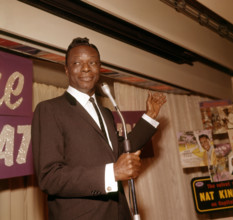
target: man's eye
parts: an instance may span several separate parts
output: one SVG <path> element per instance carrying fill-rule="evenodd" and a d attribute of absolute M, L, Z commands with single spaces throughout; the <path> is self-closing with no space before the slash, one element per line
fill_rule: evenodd
<path fill-rule="evenodd" d="M 91 61 L 89 64 L 92 66 L 97 65 L 97 62 L 95 61 Z"/>
<path fill-rule="evenodd" d="M 74 64 L 78 65 L 82 64 L 78 61 L 75 61 Z"/>

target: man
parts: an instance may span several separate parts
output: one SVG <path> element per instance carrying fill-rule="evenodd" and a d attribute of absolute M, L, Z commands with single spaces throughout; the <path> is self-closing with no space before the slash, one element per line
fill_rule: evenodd
<path fill-rule="evenodd" d="M 216 160 L 216 157 L 213 145 L 211 145 L 210 141 L 209 136 L 205 134 L 201 134 L 200 136 L 199 134 L 199 141 L 202 147 L 205 151 L 203 157 L 203 165 L 207 165 L 209 168 L 212 164 L 213 166 L 214 160 Z"/>
<path fill-rule="evenodd" d="M 104 220 L 113 219 L 127 220 L 131 218 L 126 199 L 124 195 L 123 188 L 120 181 L 136 178 L 139 174 L 141 162 L 140 161 L 140 149 L 150 138 L 156 130 L 158 123 L 154 120 L 158 114 L 161 107 L 166 101 L 165 96 L 157 93 L 148 95 L 147 104 L 147 112 L 139 121 L 128 137 L 131 142 L 133 153 L 123 153 L 123 149 L 119 143 L 112 115 L 109 110 L 97 104 L 95 97 L 95 90 L 100 74 L 100 56 L 97 48 L 86 38 L 77 38 L 69 45 L 66 55 L 66 62 L 65 71 L 69 79 L 69 86 L 65 94 L 57 98 L 40 103 L 37 107 L 34 114 L 32 126 L 32 142 L 35 168 L 39 186 L 44 192 L 48 194 L 49 220 Z"/>

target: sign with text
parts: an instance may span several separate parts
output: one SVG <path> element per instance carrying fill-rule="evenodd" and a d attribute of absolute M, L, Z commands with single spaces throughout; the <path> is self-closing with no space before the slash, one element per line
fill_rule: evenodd
<path fill-rule="evenodd" d="M 123 111 L 121 112 L 126 124 L 126 129 L 128 134 L 133 128 L 137 122 L 142 116 L 145 112 L 143 111 Z M 143 158 L 154 157 L 153 144 L 151 140 L 148 143 L 147 142 L 143 148 L 141 156 Z M 112 112 L 114 117 L 115 122 L 117 127 L 117 131 L 119 132 L 119 136 L 124 136 L 124 132 L 122 122 L 117 112 Z"/>
<path fill-rule="evenodd" d="M 31 142 L 31 117 L 18 117 L 20 116 L 12 117 L 0 116 L 0 132 L 1 130 L 0 137 L 0 179 L 5 178 L 28 175 L 33 173 L 32 155 Z"/>
<path fill-rule="evenodd" d="M 199 178 L 193 178 L 191 182 L 195 207 L 197 212 L 199 213 L 203 213 L 228 209 L 232 209 L 233 207 L 233 180 L 226 181 L 213 183 L 214 182 L 211 182 L 209 177 L 203 177 Z"/>
<path fill-rule="evenodd" d="M 33 71 L 32 66 L 32 61 L 27 59 L 0 51 L 0 178 L 7 178 L 32 174 L 33 172 L 31 148 L 31 131 L 32 109 L 32 75 Z"/>

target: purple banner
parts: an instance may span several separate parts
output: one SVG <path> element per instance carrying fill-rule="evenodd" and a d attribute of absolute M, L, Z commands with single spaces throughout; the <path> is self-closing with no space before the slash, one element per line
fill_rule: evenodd
<path fill-rule="evenodd" d="M 0 115 L 21 115 L 23 116 L 32 114 L 32 75 L 33 71 L 32 66 L 32 61 L 21 57 L 6 53 L 0 51 Z"/>
<path fill-rule="evenodd" d="M 0 132 L 1 130 L 0 137 L 0 179 L 13 177 L 20 176 L 29 175 L 33 173 L 31 142 L 31 117 L 20 117 L 0 116 Z"/>
<path fill-rule="evenodd" d="M 133 128 L 137 122 L 142 116 L 145 112 L 143 111 L 123 111 L 122 114 L 126 124 L 126 129 L 128 134 Z M 142 158 L 153 157 L 154 157 L 153 145 L 152 141 L 149 141 L 143 148 L 143 150 L 141 156 Z M 117 131 L 118 131 L 120 136 L 124 136 L 123 126 L 119 116 L 117 112 L 113 112 L 115 122 L 117 127 Z"/>
<path fill-rule="evenodd" d="M 0 178 L 8 178 L 20 176 L 29 175 L 33 173 L 31 145 L 31 131 L 32 109 L 32 78 L 33 72 L 32 65 L 32 61 L 21 57 L 6 53 L 0 51 Z"/>

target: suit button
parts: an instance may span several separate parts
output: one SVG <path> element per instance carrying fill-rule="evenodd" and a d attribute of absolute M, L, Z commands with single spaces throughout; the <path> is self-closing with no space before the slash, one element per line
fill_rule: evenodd
<path fill-rule="evenodd" d="M 112 191 L 112 187 L 108 186 L 107 189 L 108 192 Z"/>

